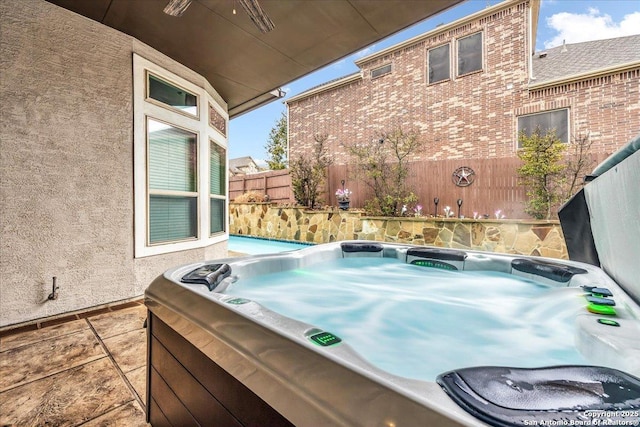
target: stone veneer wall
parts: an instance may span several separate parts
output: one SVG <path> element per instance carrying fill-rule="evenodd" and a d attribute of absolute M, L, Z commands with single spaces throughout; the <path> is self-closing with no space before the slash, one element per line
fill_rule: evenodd
<path fill-rule="evenodd" d="M 229 233 L 235 234 L 278 239 L 317 243 L 356 239 L 403 243 L 514 254 L 540 256 L 569 259 L 559 221 L 515 220 L 493 220 L 453 219 L 418 217 L 389 218 L 385 217 L 366 217 L 362 211 L 342 211 L 336 210 L 312 211 L 297 207 L 281 207 L 269 204 L 239 204 L 231 203 Z"/>

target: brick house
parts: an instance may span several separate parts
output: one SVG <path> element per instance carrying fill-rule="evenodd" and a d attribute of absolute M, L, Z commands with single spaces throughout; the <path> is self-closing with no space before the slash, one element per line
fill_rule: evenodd
<path fill-rule="evenodd" d="M 311 89 L 287 100 L 289 123 L 289 158 L 294 158 L 309 150 L 315 134 L 328 134 L 328 142 L 336 167 L 352 160 L 345 151 L 344 143 L 359 143 L 374 140 L 377 133 L 397 127 L 418 130 L 426 145 L 411 161 L 429 162 L 429 168 L 448 161 L 448 173 L 420 175 L 433 187 L 431 191 L 423 186 L 421 200 L 430 200 L 435 195 L 450 194 L 450 204 L 458 197 L 477 201 L 487 195 L 456 188 L 450 173 L 458 166 L 485 168 L 489 174 L 500 164 L 515 164 L 518 131 L 554 127 L 563 141 L 571 143 L 576 137 L 588 134 L 593 142 L 592 153 L 598 161 L 640 132 L 640 35 L 561 46 L 534 54 L 539 2 L 532 0 L 508 0 L 501 3 L 358 60 L 360 71 Z M 517 183 L 514 166 L 509 181 L 515 193 L 509 213 L 517 216 L 525 194 Z M 492 179 L 476 171 L 476 179 L 488 186 Z M 337 182 L 330 174 L 330 188 Z"/>

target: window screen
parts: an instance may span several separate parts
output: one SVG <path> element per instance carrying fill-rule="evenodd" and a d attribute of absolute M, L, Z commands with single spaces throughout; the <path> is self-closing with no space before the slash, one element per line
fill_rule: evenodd
<path fill-rule="evenodd" d="M 449 79 L 450 77 L 450 45 L 448 44 L 428 50 L 428 79 L 430 84 Z"/>
<path fill-rule="evenodd" d="M 458 47 L 458 67 L 457 74 L 458 76 L 470 73 L 475 71 L 482 70 L 482 33 L 476 33 L 476 34 L 463 38 L 459 39 L 457 43 Z"/>

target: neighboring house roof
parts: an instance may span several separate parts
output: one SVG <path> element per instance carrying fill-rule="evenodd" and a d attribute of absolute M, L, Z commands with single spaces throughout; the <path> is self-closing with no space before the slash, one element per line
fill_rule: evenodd
<path fill-rule="evenodd" d="M 232 159 L 229 160 L 229 164 L 232 165 L 239 167 L 242 166 L 248 166 L 252 164 L 256 165 L 255 164 L 255 162 L 251 156 L 245 156 L 241 157 Z"/>
<path fill-rule="evenodd" d="M 242 157 L 236 158 L 229 160 L 229 168 L 230 172 L 235 173 L 241 173 L 249 171 L 257 171 L 258 167 L 256 163 L 251 156 L 246 156 Z"/>
<path fill-rule="evenodd" d="M 572 76 L 579 76 L 597 74 L 602 71 L 622 66 L 635 64 L 640 66 L 640 35 L 633 35 L 624 37 L 571 44 L 567 44 L 536 53 L 532 61 L 533 71 L 533 78 L 532 85 L 536 85 L 557 80 L 564 80 Z"/>

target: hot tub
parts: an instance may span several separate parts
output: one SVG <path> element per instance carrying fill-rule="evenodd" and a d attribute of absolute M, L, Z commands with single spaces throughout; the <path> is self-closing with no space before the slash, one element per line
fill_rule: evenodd
<path fill-rule="evenodd" d="M 149 411 L 151 423 L 161 425 L 157 418 L 183 416 L 200 411 L 205 419 L 212 416 L 211 407 L 240 425 L 442 425 L 485 425 L 453 403 L 437 383 L 434 374 L 470 366 L 493 365 L 526 368 L 561 365 L 595 365 L 613 368 L 640 376 L 639 309 L 632 299 L 600 269 L 583 263 L 381 243 L 355 241 L 325 244 L 280 254 L 225 259 L 183 266 L 170 270 L 151 284 L 145 295 L 150 312 L 150 374 Z M 425 329 L 459 305 L 463 312 L 472 310 L 473 304 L 504 317 L 504 311 L 515 305 L 522 311 L 505 313 L 513 319 L 493 329 L 474 318 L 467 321 L 459 313 L 436 325 L 434 332 L 452 322 L 459 327 L 442 335 L 451 338 L 472 330 L 481 338 L 465 338 L 456 342 L 429 340 L 416 341 L 417 353 L 408 347 L 379 361 L 377 356 L 413 336 L 410 330 L 401 332 L 401 340 L 375 346 L 385 333 L 392 337 L 400 332 L 384 325 L 411 323 L 405 318 L 414 316 L 405 305 L 416 298 L 402 291 L 402 280 L 392 283 L 383 270 L 399 276 L 405 268 L 411 273 L 405 287 L 425 295 L 447 286 L 452 299 L 439 306 L 442 295 L 424 301 L 423 317 L 410 328 Z M 383 304 L 396 301 L 390 312 L 381 312 L 373 325 L 351 324 L 342 319 L 313 323 L 301 320 L 314 305 L 333 319 L 338 311 L 362 310 L 355 298 L 329 292 L 330 283 L 313 282 L 310 276 L 328 277 L 334 268 L 340 268 L 338 277 L 344 278 L 338 287 L 349 287 L 359 275 L 374 314 Z M 295 319 L 286 307 L 297 304 L 282 274 L 288 272 L 291 281 L 299 283 L 305 302 Z M 587 298 L 613 301 L 615 306 L 595 305 L 616 314 L 591 313 Z M 475 277 L 480 291 L 464 299 L 458 288 Z M 531 330 L 522 331 L 523 317 L 537 316 Z M 491 341 L 496 332 L 507 337 L 503 344 Z M 423 273 L 424 288 L 415 288 Z M 376 286 L 383 297 L 371 297 Z M 376 263 L 385 267 L 376 274 Z M 167 409 L 183 405 L 183 411 Z M 429 368 L 423 371 L 416 359 Z M 367 355 L 367 342 L 374 344 Z M 498 282 L 498 291 L 489 289 Z"/>
<path fill-rule="evenodd" d="M 361 241 L 331 243 L 278 254 L 224 259 L 175 267 L 156 279 L 146 290 L 145 302 L 149 310 L 147 420 L 155 425 L 348 426 L 414 426 L 637 425 L 640 421 L 640 262 L 640 228 L 637 221 L 640 210 L 640 136 L 593 172 L 596 177 L 560 213 L 571 261 Z M 367 305 L 375 321 L 360 325 L 361 317 L 334 320 L 337 314 L 360 312 Z M 300 301 L 283 282 L 288 271 L 306 295 Z M 347 292 L 356 286 L 366 290 L 356 299 Z M 432 331 L 426 340 L 413 341 L 426 330 Z M 316 312 L 326 312 L 326 317 L 308 317 Z M 407 303 L 422 303 L 418 311 Z M 402 333 L 400 341 L 386 340 Z M 399 332 L 393 325 L 409 326 Z M 482 311 L 482 317 L 469 314 Z"/>

